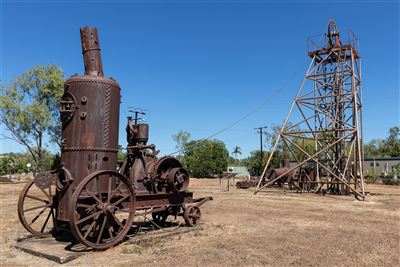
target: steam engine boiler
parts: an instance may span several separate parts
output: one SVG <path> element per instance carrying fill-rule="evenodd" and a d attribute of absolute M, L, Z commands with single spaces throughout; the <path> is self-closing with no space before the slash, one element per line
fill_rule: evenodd
<path fill-rule="evenodd" d="M 122 241 L 132 227 L 135 216 L 151 215 L 154 223 L 163 223 L 170 215 L 183 217 L 187 225 L 194 226 L 199 222 L 201 215 L 200 206 L 211 198 L 193 199 L 193 193 L 188 191 L 189 179 L 188 173 L 176 158 L 167 156 L 159 158 L 155 145 L 147 144 L 149 136 L 149 125 L 128 117 L 126 129 L 127 133 L 127 155 L 117 172 L 117 164 L 120 96 L 120 87 L 114 79 L 104 77 L 98 36 L 96 28 L 85 27 L 80 29 L 85 72 L 83 76 L 75 75 L 66 80 L 63 94 L 60 104 L 60 111 L 62 127 L 61 152 L 61 163 L 57 170 L 40 172 L 26 184 L 19 197 L 18 210 L 19 219 L 25 228 L 34 235 L 41 237 L 49 235 L 58 236 L 64 234 L 72 234 L 77 241 L 95 249 L 105 249 L 115 245 Z"/>

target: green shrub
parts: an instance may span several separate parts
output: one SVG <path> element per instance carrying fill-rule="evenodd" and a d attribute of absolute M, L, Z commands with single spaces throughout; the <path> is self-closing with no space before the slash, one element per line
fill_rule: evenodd
<path fill-rule="evenodd" d="M 382 179 L 383 184 L 388 185 L 394 185 L 399 186 L 400 184 L 400 179 Z"/>

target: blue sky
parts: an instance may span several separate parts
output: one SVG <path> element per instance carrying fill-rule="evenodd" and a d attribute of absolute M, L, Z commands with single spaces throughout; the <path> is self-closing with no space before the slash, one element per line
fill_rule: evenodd
<path fill-rule="evenodd" d="M 148 110 L 147 120 L 150 124 L 150 142 L 155 143 L 164 155 L 175 151 L 175 145 L 171 137 L 181 129 L 189 131 L 194 139 L 207 137 L 235 121 L 267 98 L 293 76 L 288 85 L 275 98 L 245 120 L 215 137 L 225 142 L 231 153 L 235 145 L 242 147 L 243 157 L 259 147 L 259 139 L 253 127 L 282 123 L 309 63 L 307 55 L 307 37 L 325 32 L 330 18 L 335 19 L 341 32 L 345 33 L 349 27 L 355 32 L 360 42 L 360 51 L 362 58 L 364 134 L 366 141 L 376 138 L 385 138 L 389 128 L 399 124 L 399 5 L 397 1 L 371 2 L 356 2 L 338 1 L 322 3 L 317 2 L 269 1 L 108 1 L 86 3 L 82 1 L 69 3 L 65 1 L 1 1 L 1 81 L 6 84 L 19 74 L 36 65 L 53 63 L 63 68 L 67 77 L 75 73 L 83 74 L 79 29 L 82 25 L 98 27 L 105 75 L 114 77 L 122 87 L 122 98 L 119 141 L 125 145 L 125 126 L 128 107 L 132 106 Z M 23 151 L 20 145 L 3 139 L 0 152 Z M 48 145 L 53 152 L 55 147 Z"/>

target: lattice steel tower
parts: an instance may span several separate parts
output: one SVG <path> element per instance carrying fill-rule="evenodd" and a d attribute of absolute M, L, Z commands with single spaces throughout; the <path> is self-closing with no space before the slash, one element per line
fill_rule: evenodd
<path fill-rule="evenodd" d="M 315 176 L 305 175 L 306 182 L 312 185 L 313 191 L 336 194 L 353 194 L 358 198 L 365 198 L 363 171 L 362 128 L 361 66 L 360 57 L 358 50 L 358 42 L 354 34 L 349 30 L 349 43 L 343 44 L 334 20 L 330 20 L 328 24 L 328 32 L 324 37 L 323 46 L 316 45 L 315 41 L 309 39 L 308 55 L 311 59 L 311 63 L 302 82 L 288 114 L 284 122 L 261 177 L 256 192 L 260 191 L 285 176 L 296 171 L 294 183 L 298 182 L 301 171 L 305 164 L 313 165 Z M 280 142 L 287 147 L 296 163 L 287 171 L 272 180 L 266 178 L 274 152 Z M 301 190 L 298 183 L 297 187 Z"/>

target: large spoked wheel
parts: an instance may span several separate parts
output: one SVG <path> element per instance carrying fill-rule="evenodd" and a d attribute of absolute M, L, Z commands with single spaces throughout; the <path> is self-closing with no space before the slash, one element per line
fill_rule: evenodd
<path fill-rule="evenodd" d="M 200 220 L 201 219 L 201 215 L 200 208 L 196 206 L 191 206 L 187 207 L 184 213 L 184 219 L 187 225 L 192 227 L 196 225 Z"/>
<path fill-rule="evenodd" d="M 38 237 L 44 237 L 50 235 L 55 226 L 55 219 L 54 198 L 56 190 L 55 182 L 49 177 L 43 177 L 41 181 L 29 180 L 20 194 L 18 202 L 18 216 L 21 223 L 29 232 Z"/>
<path fill-rule="evenodd" d="M 114 171 L 97 171 L 84 178 L 77 187 L 72 196 L 72 207 L 69 214 L 71 230 L 78 241 L 86 245 L 96 249 L 106 249 L 115 245 L 122 241 L 131 227 L 133 222 L 135 209 L 135 197 L 134 190 L 129 180 L 119 173 Z"/>

